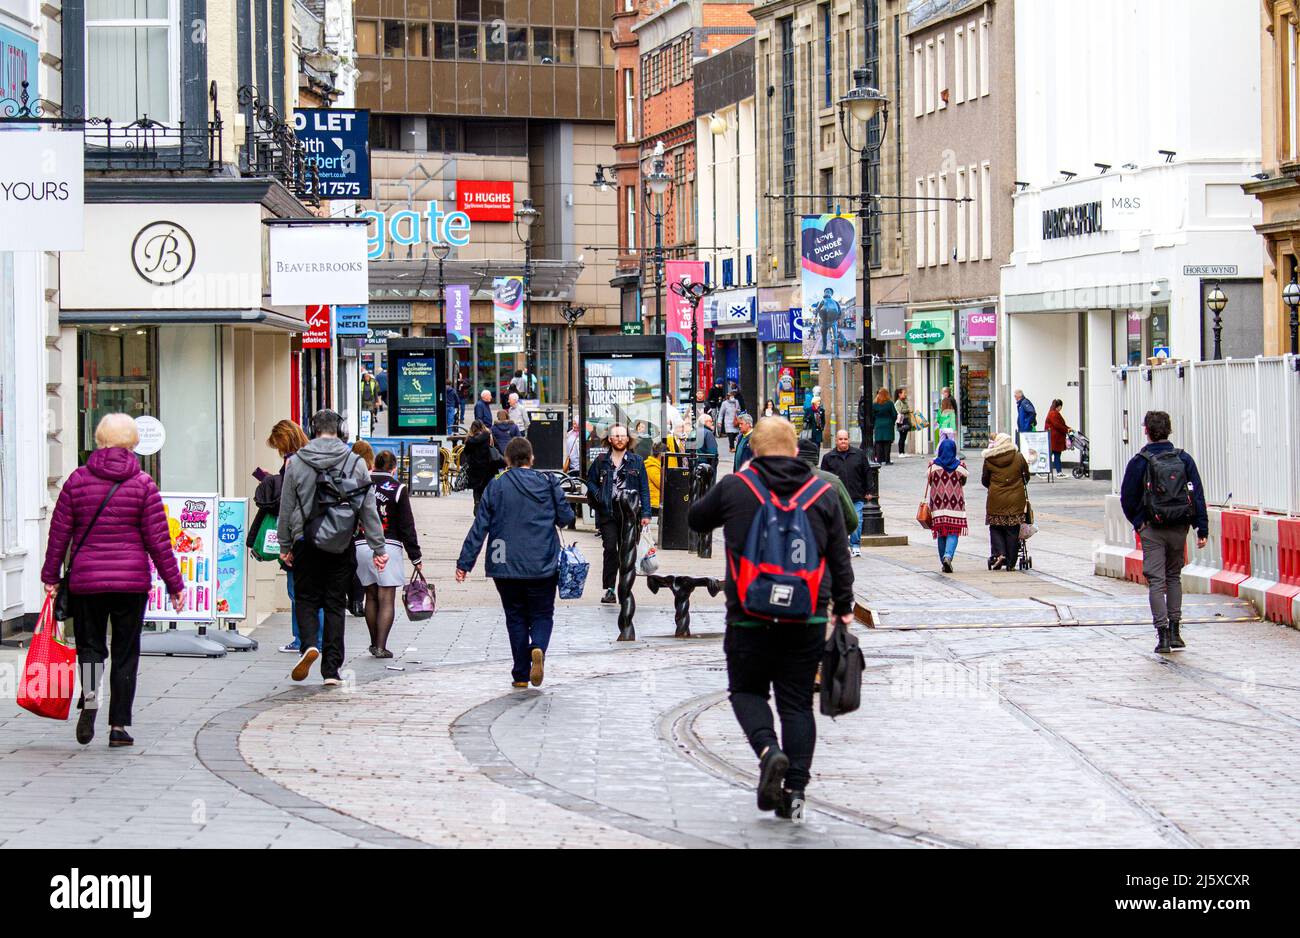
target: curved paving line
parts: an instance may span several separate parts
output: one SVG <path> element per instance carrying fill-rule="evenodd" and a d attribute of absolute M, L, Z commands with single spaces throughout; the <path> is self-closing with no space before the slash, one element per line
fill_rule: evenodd
<path fill-rule="evenodd" d="M 714 692 L 687 701 L 659 717 L 659 733 L 682 757 L 711 775 L 733 786 L 751 791 L 757 782 L 757 775 L 740 769 L 705 746 L 693 728 L 698 717 L 727 698 L 726 692 Z M 951 848 L 971 848 L 975 845 L 908 827 L 836 804 L 808 797 L 808 805 L 822 814 L 854 826 L 869 829 L 886 836 L 895 837 L 923 846 Z"/>
<path fill-rule="evenodd" d="M 359 819 L 288 789 L 255 770 L 244 758 L 238 747 L 238 739 L 246 725 L 257 716 L 294 699 L 325 691 L 323 687 L 278 693 L 220 713 L 207 722 L 194 737 L 198 759 L 208 770 L 240 791 L 301 819 L 374 846 L 391 847 L 426 848 L 430 845 Z"/>

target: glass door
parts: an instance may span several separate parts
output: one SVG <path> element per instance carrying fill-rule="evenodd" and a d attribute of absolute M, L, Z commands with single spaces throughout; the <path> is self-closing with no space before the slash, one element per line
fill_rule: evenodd
<path fill-rule="evenodd" d="M 79 388 L 78 411 L 78 463 L 83 464 L 95 446 L 94 433 L 100 419 L 108 413 L 125 413 L 134 418 L 143 415 L 159 416 L 157 402 L 156 329 L 123 325 L 78 332 Z M 155 479 L 160 478 L 160 454 L 141 457 L 141 467 Z"/>

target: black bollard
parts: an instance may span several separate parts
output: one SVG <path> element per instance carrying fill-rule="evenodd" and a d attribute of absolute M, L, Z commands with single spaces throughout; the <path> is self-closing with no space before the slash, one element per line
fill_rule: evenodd
<path fill-rule="evenodd" d="M 716 596 L 722 589 L 722 583 L 715 577 L 693 577 L 681 575 L 669 575 L 655 574 L 647 577 L 647 583 L 652 593 L 657 593 L 661 587 L 667 587 L 672 592 L 674 599 L 676 632 L 674 637 L 685 638 L 691 637 L 690 628 L 690 596 L 697 587 L 706 587 L 711 596 Z"/>
<path fill-rule="evenodd" d="M 716 464 L 708 457 L 697 457 L 694 461 L 691 477 L 691 491 L 690 500 L 692 505 L 702 499 L 712 486 L 716 473 Z M 693 544 L 691 548 L 701 558 L 707 559 L 712 557 L 712 531 L 705 532 L 692 532 Z"/>
<path fill-rule="evenodd" d="M 636 575 L 636 558 L 641 529 L 641 516 L 639 504 L 639 493 L 633 491 L 615 492 L 613 510 L 618 533 L 618 573 L 616 593 L 619 604 L 619 641 L 635 641 L 634 617 L 636 606 L 633 591 Z"/>

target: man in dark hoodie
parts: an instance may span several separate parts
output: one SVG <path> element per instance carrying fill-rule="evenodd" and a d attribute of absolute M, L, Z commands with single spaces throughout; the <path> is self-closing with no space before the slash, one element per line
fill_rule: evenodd
<path fill-rule="evenodd" d="M 1159 640 L 1154 652 L 1161 654 L 1186 648 L 1180 632 L 1182 591 L 1181 576 L 1189 527 L 1195 523 L 1198 547 L 1203 548 L 1208 540 L 1208 513 L 1199 471 L 1193 458 L 1167 441 L 1172 429 L 1169 413 L 1151 410 L 1145 414 L 1143 424 L 1149 443 L 1127 463 L 1121 487 L 1121 502 L 1124 513 L 1138 534 L 1143 549 L 1143 573 L 1148 582 L 1150 607 Z M 1167 502 L 1152 485 L 1152 474 L 1174 477 L 1176 491 Z M 1173 453 L 1179 458 L 1170 465 Z M 1166 517 L 1150 517 L 1154 513 Z"/>
<path fill-rule="evenodd" d="M 575 517 L 558 483 L 550 476 L 532 469 L 533 449 L 527 438 L 514 438 L 506 448 L 507 471 L 492 481 L 484 492 L 475 521 L 464 542 L 457 564 L 456 581 L 464 582 L 486 540 L 488 545 L 486 571 L 500 594 L 512 651 L 512 687 L 540 686 L 544 675 L 544 659 L 552 629 L 558 574 L 558 559 L 561 547 L 556 527 L 569 525 Z"/>
<path fill-rule="evenodd" d="M 291 457 L 285 467 L 277 527 L 279 544 L 291 546 L 281 552 L 280 561 L 294 571 L 295 601 L 299 622 L 314 622 L 324 609 L 323 650 L 308 644 L 309 635 L 302 635 L 304 649 L 290 676 L 296 681 L 305 680 L 315 659 L 322 656 L 321 673 L 327 687 L 342 684 L 339 669 L 344 659 L 344 634 L 347 593 L 352 577 L 352 551 L 334 554 L 318 548 L 305 537 L 306 522 L 313 517 L 316 507 L 317 473 L 337 467 L 357 481 L 367 485 L 371 480 L 367 464 L 339 437 L 342 419 L 336 411 L 325 409 L 316 412 L 311 419 L 312 440 Z M 368 545 L 374 552 L 375 569 L 382 572 L 387 560 L 383 530 L 372 489 L 367 489 L 358 519 Z"/>
<path fill-rule="evenodd" d="M 755 514 L 761 506 L 753 491 L 739 475 L 727 475 L 688 511 L 688 524 L 698 533 L 723 527 L 727 553 L 725 653 L 727 660 L 730 699 L 737 718 L 761 763 L 757 806 L 793 820 L 801 820 L 816 738 L 813 698 L 814 679 L 825 643 L 826 615 L 819 614 L 831 605 L 833 617 L 847 625 L 853 620 L 853 578 L 842 509 L 829 487 L 805 509 L 827 574 L 822 579 L 814 616 L 802 623 L 771 623 L 747 618 L 737 592 L 734 571 Z M 797 457 L 797 435 L 793 425 L 781 417 L 762 418 L 749 438 L 754 454 L 751 466 L 775 497 L 789 498 L 815 478 L 812 469 Z M 768 701 L 769 690 L 774 692 L 782 729 L 779 743 Z"/>

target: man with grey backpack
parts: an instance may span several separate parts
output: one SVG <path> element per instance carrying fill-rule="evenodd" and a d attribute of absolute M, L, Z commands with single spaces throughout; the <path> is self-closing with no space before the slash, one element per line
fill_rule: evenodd
<path fill-rule="evenodd" d="M 336 411 L 326 409 L 316 412 L 311 419 L 312 440 L 291 457 L 285 468 L 277 530 L 281 551 L 281 561 L 294 572 L 296 608 L 299 622 L 312 622 L 324 610 L 323 649 L 308 645 L 304 634 L 302 655 L 290 674 L 295 681 L 304 681 L 317 658 L 322 658 L 321 671 L 326 687 L 342 684 L 339 671 L 344 659 L 344 632 L 347 592 L 352 576 L 350 549 L 355 532 L 359 530 L 374 553 L 375 570 L 382 572 L 387 562 L 383 532 L 368 467 L 339 436 L 342 419 Z"/>

